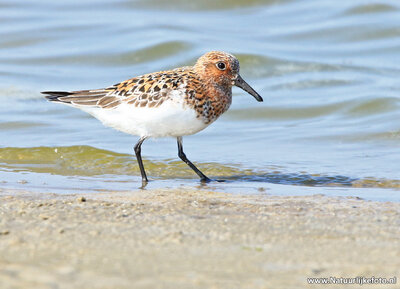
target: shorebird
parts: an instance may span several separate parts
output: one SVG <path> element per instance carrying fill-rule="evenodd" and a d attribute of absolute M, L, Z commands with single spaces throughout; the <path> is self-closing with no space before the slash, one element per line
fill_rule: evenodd
<path fill-rule="evenodd" d="M 142 179 L 142 184 L 147 184 L 148 180 L 143 164 L 141 154 L 141 145 L 147 138 L 170 137 L 177 137 L 178 155 L 200 178 L 204 183 L 211 180 L 204 174 L 188 159 L 183 151 L 182 137 L 194 134 L 204 129 L 212 123 L 230 107 L 232 99 L 232 86 L 237 86 L 252 95 L 257 101 L 262 102 L 262 97 L 248 84 L 243 80 L 239 73 L 239 62 L 235 56 L 226 52 L 212 51 L 201 56 L 193 66 L 182 67 L 167 71 L 162 71 L 135 77 L 105 88 L 88 90 L 72 91 L 46 91 L 42 92 L 48 100 L 65 104 L 81 109 L 98 119 L 105 125 L 129 134 L 135 135 L 140 137 L 134 148 Z"/>

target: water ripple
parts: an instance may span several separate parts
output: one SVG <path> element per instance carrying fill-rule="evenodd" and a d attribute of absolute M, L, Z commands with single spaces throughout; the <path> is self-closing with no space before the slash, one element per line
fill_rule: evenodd
<path fill-rule="evenodd" d="M 4 0 L 0 5 L 0 142 L 1 169 L 18 175 L 24 173 L 39 176 L 87 177 L 85 188 L 90 187 L 93 178 L 107 176 L 112 181 L 123 175 L 139 175 L 131 150 L 136 138 L 106 128 L 79 110 L 46 102 L 38 91 L 53 89 L 68 90 L 104 87 L 136 75 L 192 64 L 203 53 L 210 50 L 226 50 L 238 56 L 241 64 L 241 74 L 264 98 L 262 105 L 238 88 L 233 89 L 233 102 L 230 111 L 208 129 L 185 139 L 189 155 L 213 175 L 227 178 L 229 182 L 271 183 L 321 187 L 339 186 L 346 187 L 398 188 L 398 174 L 400 161 L 399 146 L 400 90 L 398 61 L 400 48 L 400 4 L 398 0 L 350 1 L 290 0 L 212 1 L 111 0 L 51 1 Z M 146 143 L 145 149 L 151 158 L 145 160 L 150 174 L 161 180 L 194 177 L 192 172 L 178 160 L 169 158 L 172 150 L 176 150 L 174 139 Z"/>

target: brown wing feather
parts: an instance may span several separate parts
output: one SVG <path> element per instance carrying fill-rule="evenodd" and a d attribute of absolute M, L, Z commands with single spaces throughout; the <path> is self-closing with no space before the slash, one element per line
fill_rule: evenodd
<path fill-rule="evenodd" d="M 174 90 L 178 89 L 181 84 L 192 77 L 190 67 L 185 67 L 172 70 L 153 73 L 129 79 L 104 89 L 86 90 L 68 92 L 62 91 L 48 91 L 42 92 L 48 100 L 52 101 L 81 106 L 94 106 L 104 108 L 114 108 L 123 103 L 134 105 L 138 107 L 156 107 L 160 105 L 169 98 L 169 93 Z"/>
<path fill-rule="evenodd" d="M 179 89 L 180 85 L 188 80 L 188 74 L 184 73 L 191 71 L 191 67 L 185 67 L 167 71 L 163 71 L 144 75 L 124 81 L 115 85 L 115 94 L 121 95 L 121 101 L 140 107 L 156 107 L 162 104 L 164 101 L 169 99 L 169 95 L 171 91 Z"/>
<path fill-rule="evenodd" d="M 115 88 L 110 87 L 112 88 L 93 90 L 85 90 L 68 92 L 58 91 L 46 91 L 41 94 L 45 94 L 47 99 L 51 101 L 81 106 L 98 106 L 104 108 L 111 108 L 115 107 L 121 103 L 120 98 L 112 94 Z"/>

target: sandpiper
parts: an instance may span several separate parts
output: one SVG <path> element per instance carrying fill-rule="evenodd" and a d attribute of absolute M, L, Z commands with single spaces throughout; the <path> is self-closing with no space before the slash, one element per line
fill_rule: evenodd
<path fill-rule="evenodd" d="M 171 70 L 152 73 L 132 78 L 108 87 L 100 89 L 73 91 L 47 91 L 43 92 L 48 100 L 62 103 L 76 107 L 90 114 L 101 121 L 105 125 L 129 134 L 136 135 L 140 137 L 134 148 L 141 174 L 143 184 L 147 184 L 148 180 L 141 157 L 141 145 L 147 138 L 170 137 L 176 137 L 178 146 L 178 156 L 200 177 L 201 181 L 207 182 L 211 180 L 204 174 L 188 159 L 183 151 L 182 136 L 191 135 L 201 131 L 213 122 L 230 107 L 232 99 L 232 86 L 238 86 L 251 95 L 259 102 L 263 101 L 262 97 L 251 87 L 245 82 L 239 74 L 239 62 L 236 57 L 228 53 L 216 51 L 212 51 L 205 54 L 198 59 L 194 66 L 183 67 Z"/>

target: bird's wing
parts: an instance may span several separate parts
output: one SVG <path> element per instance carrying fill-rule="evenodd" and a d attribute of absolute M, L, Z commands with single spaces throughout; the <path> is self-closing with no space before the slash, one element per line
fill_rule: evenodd
<path fill-rule="evenodd" d="M 107 108 L 111 108 L 119 105 L 120 101 L 117 97 L 113 95 L 113 89 L 106 88 L 106 89 L 85 90 L 77 91 L 45 91 L 40 93 L 47 95 L 45 97 L 49 100 L 54 102 L 58 102 L 72 105 L 81 106 L 95 106 Z"/>
<path fill-rule="evenodd" d="M 123 103 L 130 104 L 139 107 L 154 107 L 158 106 L 168 99 L 170 94 L 174 90 L 182 89 L 182 84 L 184 84 L 188 77 L 187 68 L 174 69 L 176 70 L 158 72 L 132 78 L 103 89 L 85 90 L 68 92 L 64 91 L 46 91 L 42 92 L 48 100 L 78 106 L 87 106 L 98 107 L 106 109 L 111 109 L 116 107 Z"/>

